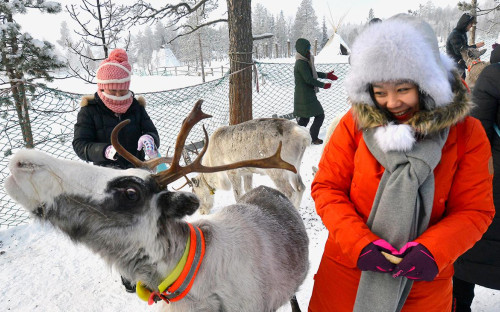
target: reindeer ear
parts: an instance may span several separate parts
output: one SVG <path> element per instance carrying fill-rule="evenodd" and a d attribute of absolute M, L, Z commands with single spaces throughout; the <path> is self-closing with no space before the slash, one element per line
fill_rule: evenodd
<path fill-rule="evenodd" d="M 200 202 L 198 198 L 194 194 L 186 192 L 163 192 L 158 199 L 158 205 L 161 209 L 163 213 L 166 217 L 173 218 L 181 218 L 187 215 L 191 215 L 199 208 Z"/>

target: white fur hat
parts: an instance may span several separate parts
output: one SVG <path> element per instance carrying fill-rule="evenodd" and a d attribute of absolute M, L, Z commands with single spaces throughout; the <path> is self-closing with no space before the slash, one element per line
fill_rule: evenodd
<path fill-rule="evenodd" d="M 406 80 L 412 81 L 418 85 L 420 90 L 434 99 L 435 104 L 431 101 L 425 105 L 434 105 L 438 107 L 448 105 L 453 99 L 453 95 L 450 82 L 453 78 L 454 65 L 452 60 L 447 56 L 439 51 L 437 39 L 434 32 L 429 24 L 415 17 L 405 14 L 399 14 L 379 23 L 371 24 L 358 36 L 353 45 L 350 57 L 351 69 L 346 79 L 345 84 L 349 98 L 355 103 L 363 103 L 374 105 L 369 93 L 369 85 L 375 82 Z M 436 107 L 425 107 L 430 110 Z"/>

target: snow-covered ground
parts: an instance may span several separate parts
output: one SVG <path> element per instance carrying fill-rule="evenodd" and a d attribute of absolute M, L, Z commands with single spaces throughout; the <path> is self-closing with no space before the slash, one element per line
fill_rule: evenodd
<path fill-rule="evenodd" d="M 120 275 L 111 268 L 107 267 L 104 261 L 83 246 L 75 244 L 53 228 L 35 223 L 0 231 L 0 285 L 4 285 L 0 291 L 0 311 L 45 311 L 58 312 L 85 311 L 89 312 L 114 311 L 129 312 L 136 311 L 156 311 L 154 307 L 149 306 L 135 295 L 125 292 L 120 280 Z M 307 229 L 310 242 L 309 250 L 310 268 L 308 275 L 297 296 L 301 309 L 306 312 L 313 285 L 313 276 L 317 269 L 322 254 L 327 232 L 315 212 L 314 203 L 310 195 L 310 186 L 313 177 L 312 166 L 318 163 L 323 146 L 311 146 L 306 150 L 301 167 L 301 173 L 307 188 L 301 204 L 300 211 Z M 472 310 L 479 312 L 493 312 L 500 311 L 500 292 L 477 286 Z M 218 191 L 215 195 L 215 206 L 213 213 L 224 206 L 235 202 L 231 191 Z M 266 176 L 255 176 L 254 183 L 272 186 L 272 183 Z M 278 311 L 282 312 L 292 311 L 287 304 Z M 202 217 L 196 213 L 189 220 Z M 320 137 L 324 137 L 325 133 L 321 131 Z"/>

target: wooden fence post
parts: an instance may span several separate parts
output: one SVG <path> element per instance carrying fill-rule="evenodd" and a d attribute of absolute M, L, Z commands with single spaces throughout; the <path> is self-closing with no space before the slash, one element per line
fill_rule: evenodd
<path fill-rule="evenodd" d="M 280 57 L 278 55 L 278 43 L 275 43 L 275 58 L 276 58 Z"/>
<path fill-rule="evenodd" d="M 289 40 L 288 39 L 287 43 L 288 57 L 291 57 L 291 45 Z"/>

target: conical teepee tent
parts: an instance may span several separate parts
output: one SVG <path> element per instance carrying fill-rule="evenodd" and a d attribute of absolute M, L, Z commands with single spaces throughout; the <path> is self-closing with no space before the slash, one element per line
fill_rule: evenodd
<path fill-rule="evenodd" d="M 342 62 L 340 63 L 348 62 L 348 56 L 351 52 L 348 46 L 338 33 L 334 33 L 329 39 L 323 48 L 315 58 L 315 63 L 337 63 Z"/>

